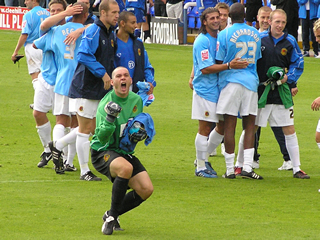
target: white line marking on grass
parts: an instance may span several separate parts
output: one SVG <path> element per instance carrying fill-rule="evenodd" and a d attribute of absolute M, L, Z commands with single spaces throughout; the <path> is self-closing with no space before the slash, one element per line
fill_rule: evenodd
<path fill-rule="evenodd" d="M 0 183 L 35 183 L 50 182 L 65 182 L 80 181 L 77 179 L 73 180 L 24 180 L 26 181 L 20 180 L 4 181 L 0 181 Z"/>

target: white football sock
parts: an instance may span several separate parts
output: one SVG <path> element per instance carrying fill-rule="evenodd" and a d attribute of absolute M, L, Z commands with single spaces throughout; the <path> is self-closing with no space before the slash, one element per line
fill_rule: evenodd
<path fill-rule="evenodd" d="M 48 148 L 47 146 L 48 144 L 51 140 L 51 125 L 49 120 L 48 122 L 40 126 L 36 126 L 39 137 L 44 148 L 44 152 L 50 152 L 49 146 Z"/>
<path fill-rule="evenodd" d="M 60 139 L 64 136 L 65 131 L 65 127 L 61 124 L 56 124 L 53 129 L 53 141 L 56 141 Z"/>
<path fill-rule="evenodd" d="M 76 128 L 71 130 L 68 134 L 56 141 L 56 148 L 60 150 L 61 149 L 65 148 L 68 145 L 76 142 L 78 127 Z"/>
<path fill-rule="evenodd" d="M 296 133 L 289 135 L 285 135 L 285 141 L 287 150 L 289 154 L 290 158 L 292 162 L 293 169 L 293 173 L 300 171 L 300 155 L 298 141 Z"/>
<path fill-rule="evenodd" d="M 71 166 L 73 166 L 73 161 L 76 154 L 76 144 L 75 142 L 68 145 L 68 153 L 67 162 L 65 162 Z"/>
<path fill-rule="evenodd" d="M 219 134 L 215 129 L 213 129 L 210 134 L 209 137 L 207 149 L 208 154 L 211 154 L 220 144 L 224 136 Z M 208 161 L 208 158 L 207 159 Z"/>
<path fill-rule="evenodd" d="M 68 146 L 67 146 L 63 148 L 63 154 L 64 152 L 63 157 L 63 162 L 66 162 L 67 161 L 68 151 Z M 70 127 L 66 127 L 65 130 L 64 138 L 70 131 Z"/>
<path fill-rule="evenodd" d="M 73 166 L 73 161 L 76 154 L 76 142 L 78 127 L 76 128 L 72 128 L 68 136 L 66 140 L 70 139 L 69 140 L 71 141 L 68 141 L 68 151 L 67 164 L 70 164 L 68 165 Z"/>
<path fill-rule="evenodd" d="M 80 167 L 81 171 L 81 175 L 83 175 L 90 170 L 88 165 L 89 159 L 90 142 L 89 140 L 90 134 L 79 133 L 77 130 L 76 149 L 77 153 Z"/>
<path fill-rule="evenodd" d="M 319 150 L 320 148 L 320 143 L 317 143 Z"/>
<path fill-rule="evenodd" d="M 234 174 L 234 163 L 235 153 L 230 154 L 226 153 L 224 154 L 225 158 L 227 173 L 227 175 Z"/>
<path fill-rule="evenodd" d="M 197 161 L 197 171 L 205 170 L 206 169 L 205 165 L 205 161 L 207 157 L 207 144 L 208 146 L 207 136 L 199 135 L 201 134 L 197 133 L 195 140 L 196 155 Z"/>
<path fill-rule="evenodd" d="M 243 170 L 250 173 L 251 171 L 252 173 L 252 167 L 254 152 L 254 148 L 249 148 L 251 149 L 244 149 L 243 154 L 244 157 Z"/>
<path fill-rule="evenodd" d="M 241 135 L 239 139 L 238 151 L 237 160 L 235 166 L 237 167 L 241 167 L 239 168 L 243 167 L 244 161 L 244 147 L 243 143 L 244 141 L 244 137 L 245 131 L 243 130 Z"/>

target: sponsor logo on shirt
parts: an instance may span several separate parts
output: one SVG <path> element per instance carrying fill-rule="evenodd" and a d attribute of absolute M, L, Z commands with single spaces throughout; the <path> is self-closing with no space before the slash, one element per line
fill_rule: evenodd
<path fill-rule="evenodd" d="M 202 61 L 210 59 L 209 58 L 209 52 L 207 48 L 206 50 L 202 50 L 201 53 L 201 57 Z"/>

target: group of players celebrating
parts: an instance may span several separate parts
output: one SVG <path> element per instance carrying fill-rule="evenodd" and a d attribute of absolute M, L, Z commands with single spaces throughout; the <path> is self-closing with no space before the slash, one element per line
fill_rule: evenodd
<path fill-rule="evenodd" d="M 13 62 L 17 60 L 19 50 L 24 44 L 29 73 L 32 78 L 35 91 L 33 111 L 37 126 L 37 131 L 44 149 L 38 167 L 43 168 L 52 158 L 56 174 L 63 174 L 67 171 L 77 171 L 73 164 L 73 159 L 77 152 L 80 169 L 80 180 L 91 181 L 100 181 L 102 180 L 91 172 L 88 165 L 91 144 L 91 157 L 94 168 L 113 182 L 111 207 L 103 216 L 102 233 L 109 235 L 115 230 L 121 230 L 119 223 L 119 216 L 138 206 L 152 194 L 153 190 L 152 183 L 146 170 L 137 157 L 133 155 L 136 144 L 144 139 L 146 146 L 150 143 L 155 133 L 153 121 L 150 115 L 142 112 L 145 103 L 137 93 L 139 81 L 146 83 L 144 95 L 148 96 L 152 94 L 156 83 L 154 79 L 154 70 L 149 60 L 141 40 L 134 36 L 134 32 L 137 26 L 137 20 L 134 12 L 126 11 L 120 12 L 118 3 L 113 0 L 102 0 L 99 6 L 99 19 L 89 12 L 90 4 L 89 0 L 80 0 L 75 4 L 67 6 L 66 0 L 52 0 L 49 4 L 49 12 L 39 6 L 39 0 L 26 0 L 26 4 L 30 11 L 24 15 L 22 32 L 12 57 Z M 51 125 L 46 113 L 51 109 L 56 117 L 56 122 L 53 132 L 53 142 L 51 138 Z M 91 143 L 88 139 L 93 135 Z"/>
<path fill-rule="evenodd" d="M 287 20 L 286 13 L 280 9 L 272 10 L 268 7 L 263 7 L 258 11 L 261 15 L 260 32 L 255 28 L 244 23 L 245 9 L 241 3 L 234 3 L 230 8 L 229 15 L 233 25 L 219 32 L 220 12 L 215 8 L 208 8 L 201 14 L 201 32 L 195 41 L 193 49 L 193 71 L 188 85 L 193 89 L 192 118 L 199 121 L 199 129 L 195 139 L 196 155 L 196 166 L 195 175 L 200 177 L 217 178 L 217 173 L 208 160 L 209 155 L 224 139 L 226 171 L 222 176 L 228 179 L 234 179 L 238 177 L 260 180 L 264 178 L 253 171 L 255 133 L 258 127 L 266 127 L 268 121 L 271 127 L 281 127 L 284 135 L 285 145 L 292 163 L 286 170 L 292 169 L 294 178 L 307 179 L 311 177 L 300 169 L 300 158 L 298 141 L 294 126 L 294 117 L 292 97 L 298 93 L 297 82 L 303 71 L 304 65 L 303 56 L 295 38 L 285 31 Z M 235 164 L 235 131 L 238 116 L 242 119 L 243 131 L 240 138 L 238 156 Z M 213 123 L 217 123 L 213 130 Z"/>

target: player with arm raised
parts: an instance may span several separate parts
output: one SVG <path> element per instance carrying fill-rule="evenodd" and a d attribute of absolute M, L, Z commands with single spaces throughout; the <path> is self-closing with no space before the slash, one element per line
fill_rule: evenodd
<path fill-rule="evenodd" d="M 139 115 L 143 110 L 143 105 L 141 97 L 129 90 L 132 80 L 127 69 L 123 67 L 118 67 L 113 71 L 111 83 L 113 88 L 100 102 L 97 111 L 95 133 L 91 142 L 91 155 L 92 163 L 96 170 L 108 177 L 113 182 L 111 204 L 110 208 L 103 217 L 104 223 L 102 227 L 102 232 L 107 235 L 112 235 L 114 228 L 120 229 L 118 217 L 123 214 L 135 208 L 152 195 L 153 191 L 153 186 L 149 176 L 146 170 L 138 158 L 133 155 L 134 151 L 129 151 L 122 149 L 120 144 L 125 133 L 124 129 L 128 122 Z M 154 130 L 153 121 L 146 121 L 144 125 L 145 132 L 150 138 L 154 135 L 152 129 Z M 138 141 L 143 140 L 145 136 L 140 138 L 133 137 L 134 141 Z M 128 187 L 133 190 L 127 193 Z"/>
<path fill-rule="evenodd" d="M 203 11 L 201 18 L 201 32 L 194 43 L 193 52 L 194 78 L 192 76 L 189 82 L 191 90 L 193 88 L 192 119 L 199 120 L 199 129 L 195 139 L 197 167 L 195 171 L 195 176 L 210 178 L 216 178 L 217 174 L 213 169 L 211 165 L 208 161 L 208 150 L 210 154 L 220 143 L 223 137 L 223 117 L 216 114 L 216 105 L 219 96 L 218 79 L 218 75 L 217 73 L 228 69 L 230 66 L 234 68 L 244 68 L 248 65 L 245 61 L 241 62 L 234 60 L 229 63 L 223 64 L 216 64 L 215 60 L 217 43 L 217 36 L 220 25 L 219 10 L 211 7 Z M 211 130 L 214 122 L 218 123 L 216 128 L 212 131 Z"/>

